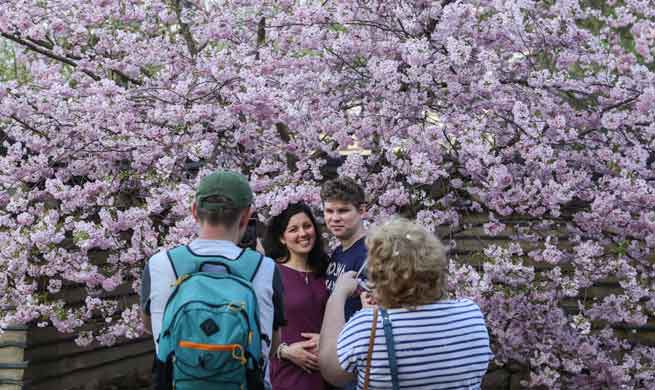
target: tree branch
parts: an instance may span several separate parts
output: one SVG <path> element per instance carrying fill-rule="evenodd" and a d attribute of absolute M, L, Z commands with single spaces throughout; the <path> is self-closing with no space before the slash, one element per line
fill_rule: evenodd
<path fill-rule="evenodd" d="M 14 115 L 11 115 L 10 118 L 17 122 L 25 128 L 39 135 L 40 136 L 45 137 L 44 133 L 38 130 L 24 121 L 20 119 Z"/>
<path fill-rule="evenodd" d="M 601 111 L 603 114 L 617 108 L 630 103 L 639 98 L 640 95 L 636 95 L 627 99 L 604 108 Z"/>
<path fill-rule="evenodd" d="M 51 51 L 48 44 L 44 42 L 34 40 L 30 38 L 24 39 L 14 35 L 3 32 L 0 32 L 0 36 L 4 37 L 33 51 L 70 66 L 77 68 L 78 64 L 69 57 L 56 54 Z M 132 78 L 120 71 L 111 68 L 107 69 L 120 77 L 138 86 L 144 84 L 140 81 Z M 98 81 L 103 78 L 88 70 L 85 69 L 80 71 L 93 79 L 93 80 Z"/>
<path fill-rule="evenodd" d="M 260 57 L 259 53 L 259 49 L 265 44 L 266 40 L 266 20 L 263 16 L 258 23 L 257 34 L 257 42 L 255 56 L 255 57 L 258 61 Z"/>
<path fill-rule="evenodd" d="M 1 31 L 0 35 L 17 43 L 28 48 L 33 51 L 73 67 L 78 67 L 77 63 L 65 57 L 56 54 L 50 51 L 43 47 L 36 44 L 7 33 Z M 82 70 L 82 72 L 86 74 L 90 77 L 96 81 L 98 81 L 102 78 L 87 70 Z"/>
<path fill-rule="evenodd" d="M 188 24 L 182 21 L 182 6 L 180 0 L 176 0 L 174 3 L 178 22 L 180 25 L 180 31 L 187 44 L 187 47 L 192 58 L 196 56 L 198 52 L 197 44 L 192 35 Z"/>

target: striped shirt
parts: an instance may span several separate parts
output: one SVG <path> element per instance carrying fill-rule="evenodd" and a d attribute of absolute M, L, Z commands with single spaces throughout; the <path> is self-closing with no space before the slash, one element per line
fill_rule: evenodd
<path fill-rule="evenodd" d="M 482 379 L 493 356 L 483 315 L 476 303 L 468 299 L 459 299 L 439 302 L 418 307 L 411 311 L 401 308 L 388 310 L 394 336 L 400 389 L 440 389 L 444 390 L 479 389 Z M 373 310 L 368 308 L 357 312 L 347 323 L 339 336 L 337 347 L 337 353 L 340 365 L 344 370 L 357 375 L 359 388 L 363 388 L 369 340 L 372 326 Z M 378 316 L 377 328 L 372 358 L 369 389 L 392 389 L 391 376 L 382 320 L 382 316 Z"/>

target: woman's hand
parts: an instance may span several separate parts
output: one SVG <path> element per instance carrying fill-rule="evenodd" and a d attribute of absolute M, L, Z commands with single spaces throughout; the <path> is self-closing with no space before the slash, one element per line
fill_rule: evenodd
<path fill-rule="evenodd" d="M 316 333 L 308 333 L 310 332 L 304 333 L 305 332 L 301 333 L 301 336 L 307 338 L 309 342 L 310 341 L 312 341 L 316 344 L 315 348 L 311 349 L 310 351 L 318 356 L 320 343 L 320 334 Z"/>
<path fill-rule="evenodd" d="M 333 294 L 343 294 L 344 297 L 349 297 L 353 295 L 358 288 L 358 284 L 355 271 L 348 271 L 350 272 L 345 272 L 340 275 L 337 280 L 334 287 Z"/>
<path fill-rule="evenodd" d="M 365 291 L 360 294 L 360 298 L 361 302 L 363 308 L 373 308 L 377 306 L 377 303 L 374 297 L 373 293 Z"/>
<path fill-rule="evenodd" d="M 314 352 L 318 346 L 314 340 L 310 338 L 309 340 L 294 343 L 284 348 L 281 352 L 280 357 L 288 360 L 301 368 L 308 373 L 319 370 L 319 361 L 318 354 Z"/>

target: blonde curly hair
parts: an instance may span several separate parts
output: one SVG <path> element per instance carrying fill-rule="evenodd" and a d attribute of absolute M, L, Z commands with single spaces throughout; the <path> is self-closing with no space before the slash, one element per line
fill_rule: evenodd
<path fill-rule="evenodd" d="M 420 305 L 429 304 L 447 297 L 448 262 L 443 244 L 431 233 L 421 226 L 402 218 L 394 218 L 388 222 L 375 228 L 367 236 L 366 243 L 368 250 L 368 279 L 373 284 L 376 299 L 381 306 L 389 308 L 402 307 L 412 309 Z"/>

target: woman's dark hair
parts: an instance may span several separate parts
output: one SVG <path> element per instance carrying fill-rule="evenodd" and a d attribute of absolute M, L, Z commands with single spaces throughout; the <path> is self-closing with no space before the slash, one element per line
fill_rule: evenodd
<path fill-rule="evenodd" d="M 314 227 L 316 236 L 314 245 L 308 255 L 308 267 L 315 273 L 321 276 L 325 274 L 328 264 L 328 257 L 324 250 L 321 231 L 309 206 L 303 203 L 296 203 L 290 205 L 281 213 L 270 220 L 264 235 L 263 245 L 267 256 L 272 258 L 281 263 L 288 261 L 289 253 L 287 248 L 280 241 L 288 225 L 290 219 L 296 214 L 303 213 L 307 215 Z"/>

